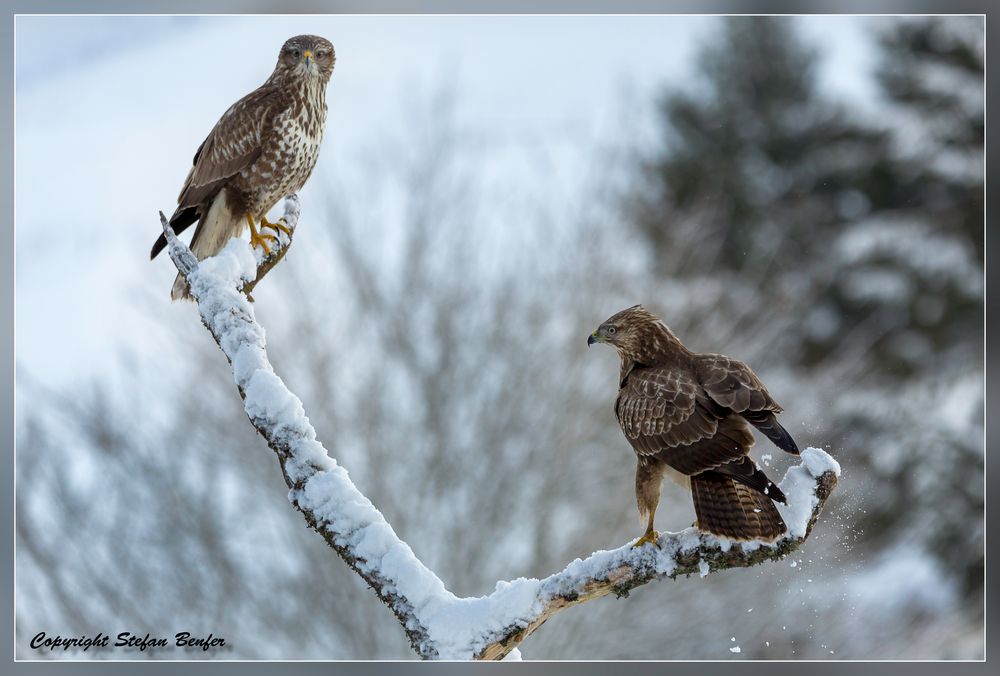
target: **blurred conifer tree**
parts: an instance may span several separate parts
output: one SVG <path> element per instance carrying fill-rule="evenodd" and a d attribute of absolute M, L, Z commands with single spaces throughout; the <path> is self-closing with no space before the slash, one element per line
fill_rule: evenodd
<path fill-rule="evenodd" d="M 982 474 L 981 397 L 952 398 L 953 412 L 943 414 L 944 400 L 982 366 L 983 292 L 983 21 L 975 17 L 905 18 L 877 35 L 880 53 L 876 81 L 884 96 L 874 117 L 831 100 L 817 87 L 817 55 L 799 38 L 792 18 L 730 17 L 700 55 L 698 85 L 668 90 L 659 104 L 662 143 L 642 167 L 645 183 L 626 200 L 628 216 L 648 246 L 658 275 L 709 298 L 710 308 L 679 307 L 669 322 L 697 347 L 723 349 L 715 335 L 700 339 L 707 313 L 722 314 L 738 325 L 741 344 L 768 338 L 768 324 L 783 322 L 787 327 L 770 347 L 785 366 L 816 382 L 851 363 L 852 380 L 837 383 L 858 396 L 832 398 L 824 423 L 830 441 L 852 456 L 849 461 L 864 472 L 872 493 L 858 522 L 865 535 L 918 542 L 958 576 L 966 593 L 981 593 L 983 562 L 981 555 Z M 720 280 L 729 291 L 713 297 L 704 293 Z"/>

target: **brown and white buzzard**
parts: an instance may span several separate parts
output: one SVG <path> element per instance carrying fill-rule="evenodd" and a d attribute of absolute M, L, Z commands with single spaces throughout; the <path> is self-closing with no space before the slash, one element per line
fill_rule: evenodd
<path fill-rule="evenodd" d="M 657 540 L 653 522 L 664 475 L 692 492 L 698 528 L 716 535 L 739 540 L 759 539 L 774 540 L 787 530 L 772 500 L 784 503 L 786 498 L 747 454 L 754 441 L 750 425 L 757 428 L 782 450 L 795 454 L 800 450 L 775 416 L 783 411 L 748 365 L 724 355 L 695 353 L 688 349 L 659 318 L 638 305 L 609 317 L 588 339 L 588 345 L 599 342 L 613 346 L 620 356 L 621 368 L 615 411 L 619 424 L 637 456 L 636 495 L 640 515 L 648 519 L 646 531 L 634 546 Z"/>
<path fill-rule="evenodd" d="M 176 233 L 198 221 L 191 247 L 199 260 L 217 254 L 230 239 L 242 235 L 244 224 L 250 227 L 251 243 L 269 252 L 268 242 L 275 236 L 260 232 L 263 227 L 284 231 L 283 223 L 268 223 L 265 215 L 279 200 L 300 190 L 311 174 L 317 161 L 327 113 L 326 89 L 335 64 L 335 50 L 329 40 L 311 35 L 301 35 L 289 39 L 281 49 L 275 69 L 264 84 L 232 105 L 222 116 L 197 150 L 170 223 Z M 179 273 L 170 292 L 173 299 L 189 297 L 189 288 Z M 151 248 L 151 260 L 164 248 L 166 242 L 162 233 Z"/>

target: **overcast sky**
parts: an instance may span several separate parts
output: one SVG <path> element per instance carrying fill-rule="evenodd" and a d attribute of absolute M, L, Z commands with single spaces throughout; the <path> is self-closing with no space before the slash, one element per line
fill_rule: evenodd
<path fill-rule="evenodd" d="M 331 39 L 337 49 L 337 66 L 330 85 L 327 133 L 314 179 L 301 193 L 306 221 L 318 177 L 349 173 L 357 158 L 377 145 L 385 134 L 407 138 L 412 104 L 445 84 L 457 91 L 463 123 L 515 149 L 495 164 L 506 182 L 559 193 L 567 200 L 596 143 L 619 134 L 641 134 L 641 129 L 616 129 L 623 107 L 638 104 L 641 124 L 650 124 L 653 98 L 661 86 L 693 87 L 692 60 L 696 50 L 719 26 L 717 17 L 385 17 L 381 16 L 207 17 L 21 17 L 16 19 L 16 345 L 18 368 L 57 388 L 114 365 L 118 345 L 154 345 L 156 328 L 164 322 L 191 321 L 192 310 L 170 305 L 166 295 L 175 270 L 164 257 L 150 264 L 147 250 L 158 232 L 157 209 L 170 213 L 195 149 L 222 112 L 234 101 L 261 83 L 272 69 L 281 43 L 293 34 L 316 33 Z M 805 17 L 798 19 L 807 38 L 822 54 L 821 85 L 835 97 L 871 107 L 872 29 L 887 18 Z M 150 284 L 162 287 L 163 304 L 152 308 L 136 303 L 135 288 Z M 521 153 L 545 152 L 549 165 L 517 161 Z"/>

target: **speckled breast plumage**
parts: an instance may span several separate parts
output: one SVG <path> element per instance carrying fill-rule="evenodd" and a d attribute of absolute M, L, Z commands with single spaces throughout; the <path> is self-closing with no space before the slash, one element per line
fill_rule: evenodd
<path fill-rule="evenodd" d="M 241 171 L 232 187 L 241 192 L 248 211 L 258 220 L 272 208 L 280 199 L 301 189 L 311 174 L 317 162 L 326 118 L 325 88 L 317 81 L 308 81 L 294 98 L 294 103 L 275 120 L 275 133 L 265 142 L 260 156 L 255 162 Z"/>

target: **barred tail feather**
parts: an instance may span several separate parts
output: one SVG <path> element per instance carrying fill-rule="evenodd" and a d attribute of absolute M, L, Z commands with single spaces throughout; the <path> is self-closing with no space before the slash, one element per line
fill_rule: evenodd
<path fill-rule="evenodd" d="M 707 471 L 691 477 L 691 485 L 698 528 L 718 536 L 739 540 L 773 540 L 786 533 L 786 526 L 771 499 L 733 478 L 714 471 Z"/>

